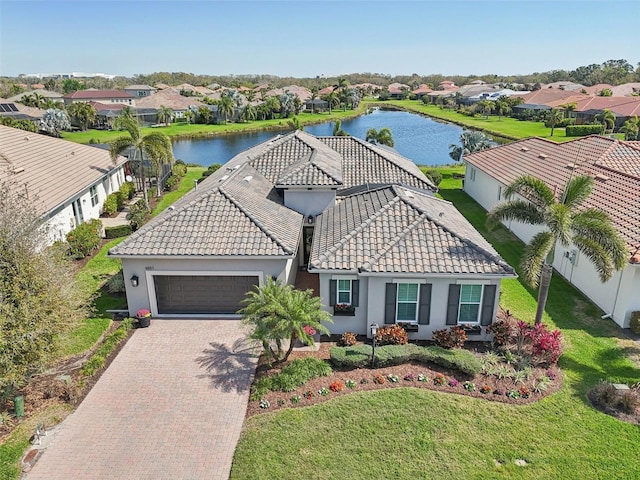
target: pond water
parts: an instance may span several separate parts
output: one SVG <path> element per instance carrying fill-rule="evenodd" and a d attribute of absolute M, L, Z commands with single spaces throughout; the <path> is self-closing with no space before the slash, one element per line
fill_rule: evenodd
<path fill-rule="evenodd" d="M 453 163 L 448 153 L 450 144 L 458 143 L 462 128 L 456 125 L 438 122 L 426 117 L 402 111 L 387 111 L 376 109 L 370 113 L 342 122 L 342 129 L 353 136 L 365 139 L 367 130 L 371 128 L 380 129 L 386 127 L 392 131 L 396 151 L 420 165 L 439 165 Z M 174 155 L 176 159 L 181 159 L 187 163 L 195 163 L 206 166 L 216 163 L 225 163 L 239 153 L 280 133 L 286 133 L 289 129 L 282 132 L 267 131 L 235 134 L 200 139 L 178 140 L 173 142 Z M 317 136 L 331 135 L 333 130 L 333 121 L 321 124 L 305 126 L 305 131 Z"/>

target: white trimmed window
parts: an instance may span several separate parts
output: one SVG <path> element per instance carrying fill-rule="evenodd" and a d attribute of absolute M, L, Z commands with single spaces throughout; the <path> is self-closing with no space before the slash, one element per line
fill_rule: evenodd
<path fill-rule="evenodd" d="M 92 186 L 91 188 L 90 186 L 90 194 L 92 207 L 95 207 L 97 204 L 98 206 L 98 195 L 97 188 L 96 186 Z"/>
<path fill-rule="evenodd" d="M 396 321 L 401 322 L 417 322 L 419 289 L 419 283 L 397 283 L 396 310 Z"/>
<path fill-rule="evenodd" d="M 336 296 L 338 304 L 352 305 L 352 281 L 349 279 L 338 279 L 336 285 L 337 289 Z"/>
<path fill-rule="evenodd" d="M 479 323 L 482 303 L 483 289 L 483 285 L 479 284 L 465 284 L 461 286 L 459 304 L 459 308 L 458 323 Z"/>

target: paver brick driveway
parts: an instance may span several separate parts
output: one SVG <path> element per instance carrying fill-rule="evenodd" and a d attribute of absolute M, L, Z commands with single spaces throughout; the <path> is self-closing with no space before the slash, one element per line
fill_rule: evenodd
<path fill-rule="evenodd" d="M 150 328 L 137 330 L 77 410 L 65 420 L 58 434 L 31 471 L 25 476 L 26 480 L 170 479 L 175 480 L 228 479 L 234 451 L 241 431 L 256 361 L 250 348 L 243 342 L 243 327 L 239 320 L 153 320 Z"/>

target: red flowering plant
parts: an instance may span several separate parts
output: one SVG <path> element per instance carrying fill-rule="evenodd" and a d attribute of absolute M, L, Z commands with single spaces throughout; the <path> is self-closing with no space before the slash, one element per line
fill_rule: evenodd
<path fill-rule="evenodd" d="M 337 392 L 341 392 L 343 390 L 343 386 L 342 382 L 336 381 L 332 383 L 331 383 L 330 387 L 329 387 L 331 391 L 337 393 Z"/>
<path fill-rule="evenodd" d="M 345 303 L 339 303 L 334 305 L 334 311 L 339 312 L 346 312 L 352 310 L 353 307 L 349 304 Z"/>
<path fill-rule="evenodd" d="M 305 325 L 303 328 L 304 332 L 308 335 L 312 336 L 316 334 L 316 329 L 308 325 Z"/>
<path fill-rule="evenodd" d="M 149 317 L 151 316 L 151 312 L 147 309 L 141 309 L 137 311 L 137 315 L 135 315 L 139 318 L 144 318 Z"/>

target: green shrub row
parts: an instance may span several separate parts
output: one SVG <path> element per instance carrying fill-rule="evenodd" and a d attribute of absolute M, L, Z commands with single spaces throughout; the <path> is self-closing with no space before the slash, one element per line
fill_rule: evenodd
<path fill-rule="evenodd" d="M 119 197 L 118 193 L 112 193 L 107 196 L 103 205 L 103 212 L 108 215 L 113 215 L 118 211 Z"/>
<path fill-rule="evenodd" d="M 590 124 L 586 125 L 570 125 L 566 127 L 566 137 L 581 136 L 585 136 L 595 134 L 604 134 L 604 125 L 600 124 Z"/>
<path fill-rule="evenodd" d="M 81 374 L 87 377 L 91 377 L 100 369 L 104 366 L 106 359 L 109 355 L 122 340 L 126 338 L 128 332 L 132 327 L 133 321 L 130 317 L 122 321 L 118 327 L 112 333 L 107 336 L 102 344 L 95 353 L 83 366 L 81 370 Z"/>
<path fill-rule="evenodd" d="M 105 238 L 112 239 L 121 237 L 129 235 L 132 233 L 132 227 L 129 225 L 118 225 L 120 226 L 105 227 Z"/>
<path fill-rule="evenodd" d="M 134 197 L 136 190 L 135 184 L 132 182 L 124 182 L 120 187 L 119 192 L 121 196 L 122 200 L 123 199 L 131 200 Z"/>
<path fill-rule="evenodd" d="M 413 344 L 406 345 L 390 345 L 377 347 L 375 353 L 375 367 L 381 367 L 402 364 L 414 361 L 422 363 L 434 363 L 443 367 L 455 369 L 465 374 L 474 375 L 482 371 L 481 361 L 471 351 L 460 349 L 453 349 L 449 350 L 436 346 L 430 346 L 424 347 Z M 356 346 L 346 347 L 332 347 L 330 351 L 331 362 L 335 367 L 352 369 L 364 367 L 371 364 L 372 346 L 361 344 Z"/>
<path fill-rule="evenodd" d="M 564 118 L 556 122 L 554 128 L 564 128 L 568 126 L 571 126 L 575 124 L 575 119 L 573 118 Z M 550 119 L 545 120 L 545 127 L 550 128 L 552 127 L 552 123 Z"/>
<path fill-rule="evenodd" d="M 282 368 L 281 372 L 275 375 L 261 377 L 254 382 L 251 393 L 251 399 L 256 400 L 260 398 L 270 391 L 280 391 L 287 392 L 292 391 L 314 378 L 331 375 L 332 371 L 330 365 L 326 362 L 316 358 L 310 357 L 304 359 L 294 360 Z"/>
<path fill-rule="evenodd" d="M 76 259 L 80 259 L 84 258 L 93 252 L 100 245 L 102 226 L 102 222 L 96 218 L 81 224 L 67 234 L 66 238 L 68 243 L 69 255 Z"/>
<path fill-rule="evenodd" d="M 131 230 L 134 231 L 138 230 L 147 220 L 149 216 L 149 213 L 147 205 L 144 199 L 139 199 L 136 203 L 130 206 L 130 210 L 126 217 L 129 221 Z"/>

